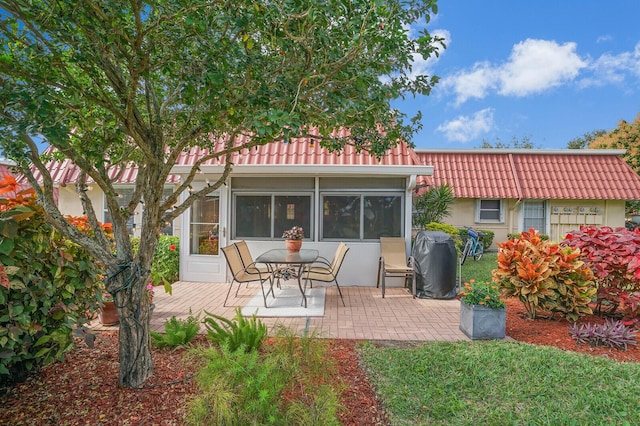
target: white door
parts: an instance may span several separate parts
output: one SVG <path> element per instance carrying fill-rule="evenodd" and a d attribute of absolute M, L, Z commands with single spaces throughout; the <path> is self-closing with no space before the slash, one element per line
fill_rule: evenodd
<path fill-rule="evenodd" d="M 197 201 L 183 214 L 180 251 L 180 268 L 181 280 L 186 281 L 221 283 L 226 282 L 226 261 L 220 249 L 226 244 L 226 222 L 224 205 L 226 201 L 225 193 L 217 191 Z"/>

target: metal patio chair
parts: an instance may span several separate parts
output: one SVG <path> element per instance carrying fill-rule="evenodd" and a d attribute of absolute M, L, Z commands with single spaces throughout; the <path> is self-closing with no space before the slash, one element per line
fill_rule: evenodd
<path fill-rule="evenodd" d="M 330 262 L 327 258 L 320 257 L 309 267 L 304 270 L 303 275 L 304 279 L 310 281 L 312 286 L 314 281 L 326 282 L 327 283 L 335 282 L 337 288 L 343 304 L 346 307 L 340 287 L 337 280 L 337 276 L 342 265 L 345 257 L 349 249 L 342 241 L 338 246 L 332 261 Z"/>
<path fill-rule="evenodd" d="M 381 287 L 382 291 L 382 297 L 385 297 L 386 284 L 385 277 L 400 277 L 405 278 L 405 288 L 407 279 L 411 278 L 412 282 L 412 294 L 414 299 L 416 296 L 416 282 L 415 263 L 412 256 L 407 256 L 406 252 L 405 239 L 401 237 L 380 237 L 380 254 L 377 278 L 377 287 Z"/>
<path fill-rule="evenodd" d="M 236 291 L 236 295 L 237 297 L 241 283 L 247 283 L 256 281 L 260 283 L 265 307 L 267 307 L 266 294 L 264 288 L 264 282 L 271 278 L 271 274 L 264 268 L 258 268 L 254 262 L 247 265 L 244 264 L 239 250 L 237 244 L 231 244 L 221 249 L 226 259 L 229 268 L 233 276 L 231 281 L 229 287 L 223 306 L 227 306 L 226 304 L 234 283 L 234 282 L 238 282 L 238 287 Z"/>

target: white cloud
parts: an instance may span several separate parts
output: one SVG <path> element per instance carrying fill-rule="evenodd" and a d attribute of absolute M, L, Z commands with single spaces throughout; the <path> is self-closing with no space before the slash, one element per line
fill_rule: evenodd
<path fill-rule="evenodd" d="M 515 45 L 507 62 L 497 65 L 486 62 L 477 62 L 470 70 L 460 72 L 442 80 L 442 89 L 451 89 L 456 95 L 455 103 L 459 105 L 472 98 L 482 99 L 494 91 L 505 96 L 516 96 L 520 97 L 541 92 L 563 84 L 576 78 L 581 70 L 587 66 L 587 62 L 579 57 L 576 51 L 576 43 L 559 44 L 554 41 L 528 39 Z"/>
<path fill-rule="evenodd" d="M 640 78 L 640 43 L 637 43 L 633 52 L 624 52 L 617 55 L 607 54 L 602 55 L 590 64 L 589 70 L 591 74 L 580 81 L 581 87 L 603 86 L 610 83 L 620 84 L 625 82 L 629 75 L 634 75 Z"/>
<path fill-rule="evenodd" d="M 560 45 L 554 41 L 528 39 L 523 42 L 515 44 L 508 62 L 500 68 L 500 86 L 499 93 L 504 95 L 525 96 L 533 93 L 537 93 L 560 85 L 577 77 L 581 69 L 588 65 L 575 53 L 576 43 L 567 43 Z"/>
<path fill-rule="evenodd" d="M 476 139 L 481 135 L 488 132 L 493 126 L 494 121 L 493 117 L 494 111 L 491 107 L 475 112 L 472 116 L 459 116 L 453 120 L 448 121 L 438 126 L 436 130 L 443 133 L 446 139 L 451 142 L 467 142 Z"/>
<path fill-rule="evenodd" d="M 481 99 L 487 96 L 488 92 L 496 88 L 497 84 L 497 73 L 487 61 L 482 63 L 476 63 L 471 71 L 463 72 L 444 79 L 440 84 L 439 88 L 446 89 L 453 87 L 453 91 L 457 94 L 455 104 L 459 105 L 471 98 Z"/>

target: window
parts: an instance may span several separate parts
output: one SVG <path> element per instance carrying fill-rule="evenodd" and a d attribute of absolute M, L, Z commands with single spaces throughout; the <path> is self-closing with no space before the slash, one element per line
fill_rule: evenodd
<path fill-rule="evenodd" d="M 402 196 L 395 194 L 368 194 L 336 195 L 322 194 L 322 239 L 343 239 L 348 240 L 377 239 L 381 236 L 402 236 L 403 215 L 402 210 Z"/>
<path fill-rule="evenodd" d="M 119 188 L 115 190 L 118 192 L 118 205 L 122 208 L 127 207 L 130 202 L 133 195 L 134 188 Z M 129 234 L 132 235 L 135 233 L 136 224 L 134 215 L 129 217 L 127 224 L 127 229 Z M 112 218 L 106 206 L 106 200 L 104 200 L 104 204 L 103 223 L 113 223 Z M 173 224 L 170 223 L 162 229 L 162 233 L 166 235 L 173 235 Z M 163 193 L 163 200 L 173 193 L 172 188 L 164 188 Z"/>
<path fill-rule="evenodd" d="M 203 198 L 195 201 L 190 208 L 191 215 L 190 220 L 190 253 L 204 255 L 217 255 L 219 247 L 219 196 L 207 196 Z"/>
<path fill-rule="evenodd" d="M 118 192 L 118 199 L 117 197 L 118 205 L 122 208 L 127 207 L 131 200 L 133 195 L 133 188 L 119 188 L 115 190 Z M 106 205 L 106 199 L 104 199 L 103 223 L 113 223 L 113 219 Z M 127 221 L 127 229 L 129 234 L 132 235 L 134 232 L 135 226 L 134 217 L 132 214 Z"/>
<path fill-rule="evenodd" d="M 488 199 L 484 200 L 478 200 L 476 208 L 476 222 L 487 222 L 500 223 L 504 222 L 503 205 L 502 200 L 498 199 Z"/>
<path fill-rule="evenodd" d="M 284 231 L 294 226 L 301 226 L 305 232 L 305 238 L 313 239 L 313 230 L 311 226 L 312 198 L 310 194 L 248 194 L 236 193 L 234 199 L 235 219 L 233 237 L 237 239 L 245 238 L 280 239 Z"/>
<path fill-rule="evenodd" d="M 528 201 L 524 203 L 523 210 L 523 231 L 528 231 L 531 227 L 542 234 L 546 233 L 546 217 L 545 212 L 546 210 L 544 201 Z"/>

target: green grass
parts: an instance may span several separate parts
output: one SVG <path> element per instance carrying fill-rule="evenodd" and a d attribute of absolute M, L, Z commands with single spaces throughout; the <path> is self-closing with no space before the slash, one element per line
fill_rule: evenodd
<path fill-rule="evenodd" d="M 626 363 L 517 342 L 497 341 L 480 342 L 427 342 L 411 348 L 377 347 L 371 343 L 362 343 L 358 347 L 369 375 L 383 402 L 393 425 L 510 425 L 515 424 L 538 425 L 570 425 L 597 424 L 640 425 L 640 380 L 640 364 Z"/>
<path fill-rule="evenodd" d="M 491 271 L 497 267 L 497 253 L 493 252 L 489 253 L 485 253 L 480 261 L 476 261 L 472 258 L 467 258 L 465 262 L 461 267 L 462 277 L 462 283 L 468 282 L 471 278 L 477 281 L 491 281 Z"/>

